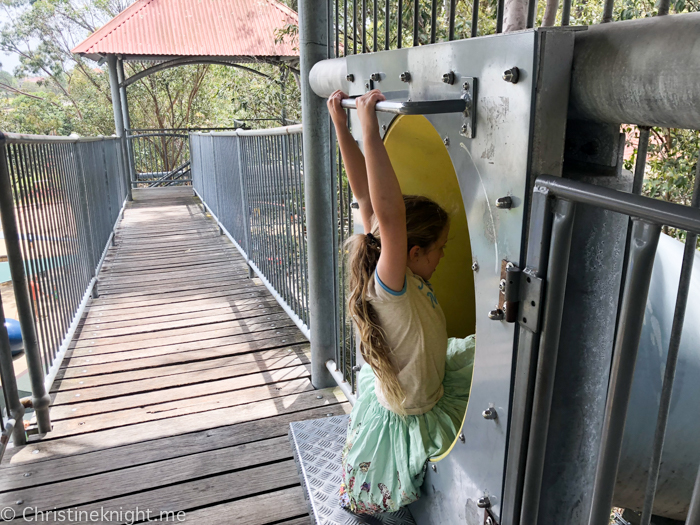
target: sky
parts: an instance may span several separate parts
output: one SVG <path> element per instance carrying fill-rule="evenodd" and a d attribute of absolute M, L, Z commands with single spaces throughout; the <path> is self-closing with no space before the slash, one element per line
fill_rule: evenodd
<path fill-rule="evenodd" d="M 19 66 L 19 59 L 17 55 L 13 53 L 11 54 L 0 53 L 0 63 L 2 63 L 2 69 L 7 72 L 12 73 L 15 67 Z"/>

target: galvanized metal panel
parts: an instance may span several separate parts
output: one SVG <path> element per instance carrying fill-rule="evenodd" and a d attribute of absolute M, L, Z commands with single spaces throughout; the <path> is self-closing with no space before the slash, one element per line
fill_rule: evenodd
<path fill-rule="evenodd" d="M 410 507 L 417 521 L 424 524 L 465 523 L 471 525 L 483 523 L 483 510 L 476 507 L 477 500 L 485 494 L 490 497 L 494 514 L 498 517 L 501 508 L 514 334 L 513 325 L 491 320 L 486 315 L 498 304 L 501 261 L 505 259 L 519 264 L 529 168 L 529 150 L 537 45 L 535 32 L 523 32 L 415 48 L 348 57 L 348 73 L 354 75 L 350 95 L 358 95 L 366 91 L 366 80 L 374 73 L 380 73 L 381 80 L 374 83 L 389 99 L 418 101 L 455 99 L 463 95 L 463 83 L 469 78 L 477 78 L 476 113 L 476 134 L 474 139 L 467 139 L 461 131 L 468 118 L 460 113 L 427 116 L 429 120 L 444 139 L 456 171 L 469 226 L 473 257 L 479 266 L 475 278 L 477 325 L 477 344 L 471 397 L 463 429 L 465 442 L 457 441 L 449 455 L 428 470 L 421 500 Z M 514 66 L 520 68 L 520 80 L 516 85 L 502 80 L 503 71 Z M 515 206 L 508 210 L 495 208 L 495 199 L 507 195 L 512 197 Z M 362 144 L 356 112 L 351 112 L 351 123 L 355 138 Z M 494 406 L 499 418 L 485 420 L 481 411 Z M 380 114 L 380 125 L 390 125 L 392 115 Z M 454 84 L 443 83 L 443 74 L 454 72 Z M 411 73 L 411 83 L 400 82 L 400 74 L 406 71 Z"/>

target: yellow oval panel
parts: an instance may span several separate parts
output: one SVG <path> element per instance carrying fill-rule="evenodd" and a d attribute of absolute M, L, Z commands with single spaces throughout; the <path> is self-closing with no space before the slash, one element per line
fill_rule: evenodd
<path fill-rule="evenodd" d="M 472 259 L 466 215 L 456 174 L 452 162 L 440 136 L 430 122 L 424 116 L 401 116 L 394 120 L 384 139 L 386 147 L 403 193 L 427 196 L 441 205 L 451 215 L 451 227 L 445 254 L 431 280 L 437 297 L 446 316 L 448 337 L 465 337 L 475 332 L 475 298 L 473 274 L 471 269 Z"/>

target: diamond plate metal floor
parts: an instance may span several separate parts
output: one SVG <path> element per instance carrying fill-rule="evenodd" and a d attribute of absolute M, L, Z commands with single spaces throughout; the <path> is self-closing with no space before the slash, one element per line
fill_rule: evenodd
<path fill-rule="evenodd" d="M 416 525 L 407 508 L 391 514 L 355 515 L 340 507 L 338 494 L 341 481 L 341 454 L 346 438 L 346 432 L 349 416 L 345 415 L 290 423 L 289 437 L 312 520 L 316 525 Z"/>

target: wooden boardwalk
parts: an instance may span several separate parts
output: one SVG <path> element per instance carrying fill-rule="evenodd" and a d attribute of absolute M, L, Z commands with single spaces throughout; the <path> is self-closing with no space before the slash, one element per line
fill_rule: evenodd
<path fill-rule="evenodd" d="M 310 523 L 287 435 L 289 422 L 346 413 L 351 409 L 338 389 L 314 391 L 309 379 L 308 342 L 258 279 L 249 279 L 245 262 L 187 189 L 135 190 L 99 277 L 99 298 L 91 302 L 52 391 L 52 432 L 22 448 L 8 450 L 0 468 L 0 506 L 15 510 L 18 523 L 32 520 L 43 523 L 128 523 L 159 519 L 161 511 L 171 512 L 168 522 L 249 525 Z M 58 511 L 37 517 L 37 511 Z"/>

